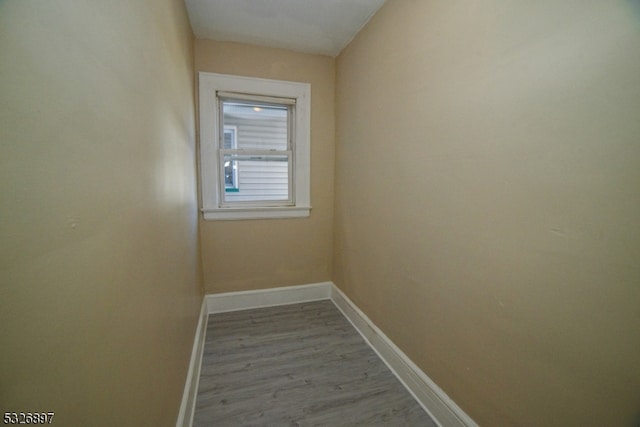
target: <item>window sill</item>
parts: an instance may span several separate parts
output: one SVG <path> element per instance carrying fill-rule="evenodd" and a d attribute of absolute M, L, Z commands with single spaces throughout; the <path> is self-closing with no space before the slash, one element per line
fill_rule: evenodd
<path fill-rule="evenodd" d="M 236 220 L 261 219 L 303 218 L 310 216 L 311 206 L 296 206 L 294 207 L 263 207 L 241 208 L 202 209 L 203 215 L 205 220 Z"/>

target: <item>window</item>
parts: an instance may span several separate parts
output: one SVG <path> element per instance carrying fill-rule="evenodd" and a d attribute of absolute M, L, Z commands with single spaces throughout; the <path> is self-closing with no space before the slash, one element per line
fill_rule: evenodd
<path fill-rule="evenodd" d="M 306 217 L 310 211 L 310 84 L 232 76 L 200 72 L 199 77 L 200 115 L 200 146 L 202 209 L 205 219 L 236 219 Z"/>

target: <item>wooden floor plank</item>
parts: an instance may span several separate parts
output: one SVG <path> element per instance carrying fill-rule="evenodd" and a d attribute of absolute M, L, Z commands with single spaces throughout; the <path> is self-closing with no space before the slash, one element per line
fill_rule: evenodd
<path fill-rule="evenodd" d="M 430 418 L 333 304 L 329 300 L 210 315 L 208 323 L 193 426 L 379 426 L 437 426 Z"/>

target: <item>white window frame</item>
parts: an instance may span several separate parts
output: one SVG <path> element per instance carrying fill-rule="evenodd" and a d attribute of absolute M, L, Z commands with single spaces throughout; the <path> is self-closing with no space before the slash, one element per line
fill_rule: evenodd
<path fill-rule="evenodd" d="M 199 72 L 199 83 L 200 173 L 202 210 L 205 220 L 223 220 L 308 217 L 311 209 L 310 194 L 310 84 L 304 83 L 254 78 L 204 72 Z M 293 148 L 290 177 L 292 192 L 292 201 L 291 205 L 267 206 L 262 202 L 233 205 L 224 204 L 221 192 L 224 188 L 224 182 L 220 182 L 221 177 L 219 156 L 220 148 L 220 115 L 218 97 L 218 92 L 228 92 L 242 94 L 291 99 L 295 100 L 295 112 L 293 126 Z"/>

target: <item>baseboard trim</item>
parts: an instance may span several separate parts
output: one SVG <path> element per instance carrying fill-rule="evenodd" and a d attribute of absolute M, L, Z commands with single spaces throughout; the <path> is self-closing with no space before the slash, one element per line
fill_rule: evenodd
<path fill-rule="evenodd" d="M 201 365 L 203 353 L 208 313 L 205 299 L 203 299 L 198 322 L 196 329 L 191 357 L 181 404 L 176 425 L 178 427 L 190 427 L 192 426 L 200 374 Z"/>
<path fill-rule="evenodd" d="M 327 299 L 331 297 L 332 282 L 324 282 L 320 283 L 282 287 L 258 290 L 233 292 L 216 294 L 209 294 L 205 296 L 208 312 L 209 314 L 266 307 L 299 303 Z"/>
<path fill-rule="evenodd" d="M 459 407 L 418 367 L 331 281 L 313 284 L 256 290 L 205 295 L 204 299 L 185 390 L 178 420 L 177 427 L 191 427 L 195 405 L 208 315 L 218 313 L 330 299 L 345 316 L 405 387 L 440 427 L 479 427 L 476 423 Z"/>
<path fill-rule="evenodd" d="M 395 375 L 432 418 L 442 427 L 479 427 L 476 423 L 459 407 L 425 373 L 411 361 L 407 355 L 403 352 L 337 287 L 333 284 L 331 298 L 334 303 Z"/>

